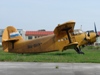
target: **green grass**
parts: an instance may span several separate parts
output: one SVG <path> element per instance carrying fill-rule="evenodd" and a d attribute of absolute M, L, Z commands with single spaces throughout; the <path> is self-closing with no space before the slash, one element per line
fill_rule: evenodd
<path fill-rule="evenodd" d="M 23 62 L 63 62 L 67 63 L 65 62 L 70 63 L 100 63 L 100 47 L 97 47 L 89 46 L 82 49 L 82 50 L 85 54 L 84 55 L 80 54 L 78 54 L 72 49 L 69 50 L 69 49 L 63 52 L 58 51 L 56 52 L 43 53 L 35 54 L 21 54 L 11 53 L 7 53 L 2 50 L 0 50 L 0 61 L 6 61 L 4 62 L 8 61 L 15 62 L 20 62 L 18 61 Z"/>

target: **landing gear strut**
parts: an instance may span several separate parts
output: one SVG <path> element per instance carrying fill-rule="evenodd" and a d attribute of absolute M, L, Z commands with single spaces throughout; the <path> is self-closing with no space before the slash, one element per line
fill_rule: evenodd
<path fill-rule="evenodd" d="M 74 48 L 77 53 L 80 54 L 84 54 L 84 52 L 82 52 L 80 48 L 76 47 L 77 48 Z"/>

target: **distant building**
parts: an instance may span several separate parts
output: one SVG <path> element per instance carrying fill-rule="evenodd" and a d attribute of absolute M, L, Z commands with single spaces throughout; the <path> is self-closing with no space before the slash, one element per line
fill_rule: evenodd
<path fill-rule="evenodd" d="M 26 31 L 22 29 L 17 29 L 20 34 L 23 38 L 25 41 L 25 35 Z"/>
<path fill-rule="evenodd" d="M 98 45 L 100 45 L 100 31 L 98 31 L 98 33 L 99 37 L 96 38 L 96 42 L 93 44 Z"/>
<path fill-rule="evenodd" d="M 24 39 L 28 40 L 37 38 L 48 35 L 53 34 L 53 31 L 50 31 L 40 30 L 38 31 L 26 31 L 25 36 L 27 37 Z"/>
<path fill-rule="evenodd" d="M 4 30 L 5 29 L 0 29 L 0 45 L 2 45 L 2 34 Z"/>

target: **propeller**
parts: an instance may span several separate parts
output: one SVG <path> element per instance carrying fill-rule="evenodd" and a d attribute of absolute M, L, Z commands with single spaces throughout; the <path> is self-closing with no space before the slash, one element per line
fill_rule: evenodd
<path fill-rule="evenodd" d="M 94 21 L 94 27 L 96 35 L 96 37 L 100 36 L 98 35 L 96 25 Z"/>
<path fill-rule="evenodd" d="M 96 35 L 96 37 L 100 36 L 98 35 L 96 25 L 94 21 L 94 28 Z M 90 32 L 92 31 L 87 31 L 87 36 L 90 37 Z M 85 37 L 86 39 L 86 36 Z"/>
<path fill-rule="evenodd" d="M 95 40 L 95 38 L 99 36 L 97 30 L 95 22 L 94 23 L 94 30 L 86 31 L 85 34 L 84 40 L 89 42 L 88 43 L 88 44 L 92 44 Z M 95 36 L 94 34 L 95 32 Z M 93 34 L 92 35 L 92 33 L 93 33 Z"/>

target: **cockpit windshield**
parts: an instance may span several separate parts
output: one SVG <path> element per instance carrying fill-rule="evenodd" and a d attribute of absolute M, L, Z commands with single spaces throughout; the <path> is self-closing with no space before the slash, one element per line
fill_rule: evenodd
<path fill-rule="evenodd" d="M 83 33 L 83 31 L 79 29 L 75 29 L 77 30 L 74 30 L 74 34 L 79 34 Z"/>

